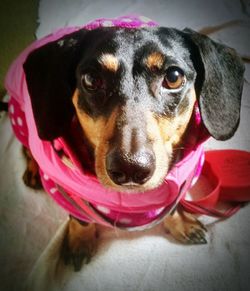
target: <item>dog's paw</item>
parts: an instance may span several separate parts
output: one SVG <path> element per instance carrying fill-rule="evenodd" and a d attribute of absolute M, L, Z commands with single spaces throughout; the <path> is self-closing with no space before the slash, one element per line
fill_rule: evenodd
<path fill-rule="evenodd" d="M 26 186 L 27 186 L 33 189 L 38 190 L 43 188 L 39 172 L 37 171 L 33 171 L 28 168 L 27 168 L 24 173 L 23 176 L 23 180 Z"/>
<path fill-rule="evenodd" d="M 37 163 L 33 157 L 31 153 L 27 148 L 23 147 L 23 153 L 26 159 L 27 165 L 27 167 L 23 175 L 23 180 L 26 186 L 30 187 L 30 188 L 38 190 L 43 188 L 39 172 L 39 168 Z"/>
<path fill-rule="evenodd" d="M 184 211 L 177 211 L 179 210 L 175 211 L 173 215 L 170 215 L 164 219 L 164 226 L 172 235 L 175 239 L 183 243 L 188 244 L 205 244 L 207 243 L 206 236 L 206 232 L 207 230 L 203 224 L 194 216 Z"/>
<path fill-rule="evenodd" d="M 67 233 L 65 237 L 62 245 L 61 256 L 66 266 L 67 265 L 73 265 L 75 271 L 79 271 L 83 264 L 88 264 L 96 252 L 97 248 L 96 228 L 95 224 L 82 224 L 74 218 L 71 218 L 69 224 Z"/>

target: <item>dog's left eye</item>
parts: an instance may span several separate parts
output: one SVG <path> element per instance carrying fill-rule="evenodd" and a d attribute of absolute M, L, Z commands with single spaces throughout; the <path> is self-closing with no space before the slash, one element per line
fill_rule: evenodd
<path fill-rule="evenodd" d="M 180 89 L 184 84 L 186 80 L 185 75 L 182 69 L 178 67 L 174 66 L 172 66 L 168 68 L 165 74 L 165 76 L 162 83 L 162 87 L 169 90 L 178 89 Z"/>
<path fill-rule="evenodd" d="M 82 75 L 81 80 L 82 86 L 86 89 L 90 91 L 95 91 L 103 88 L 104 86 L 104 82 L 102 78 L 96 74 L 90 73 L 86 73 Z"/>

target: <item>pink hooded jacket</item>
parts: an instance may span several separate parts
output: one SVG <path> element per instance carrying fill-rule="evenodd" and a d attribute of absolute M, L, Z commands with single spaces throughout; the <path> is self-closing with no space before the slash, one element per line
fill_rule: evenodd
<path fill-rule="evenodd" d="M 96 222 L 108 226 L 115 226 L 128 229 L 139 229 L 148 227 L 160 222 L 165 215 L 170 212 L 185 195 L 200 173 L 204 158 L 202 145 L 206 138 L 197 105 L 192 118 L 193 134 L 201 137 L 199 142 L 192 148 L 188 148 L 183 159 L 172 168 L 162 185 L 156 189 L 142 193 L 131 194 L 112 191 L 103 187 L 95 176 L 85 173 L 77 167 L 77 161 L 68 145 L 61 137 L 53 141 L 57 148 L 63 150 L 70 159 L 74 167 L 68 167 L 59 157 L 50 143 L 39 138 L 32 111 L 31 102 L 27 87 L 23 65 L 29 53 L 47 43 L 58 39 L 67 34 L 83 28 L 89 30 L 104 26 L 113 26 L 137 28 L 147 26 L 156 26 L 156 23 L 144 17 L 132 16 L 126 16 L 113 19 L 99 19 L 81 27 L 63 28 L 31 44 L 13 63 L 7 75 L 5 84 L 10 96 L 9 111 L 12 126 L 15 134 L 22 144 L 30 149 L 40 168 L 42 182 L 45 189 L 55 201 L 75 217 L 88 222 Z"/>

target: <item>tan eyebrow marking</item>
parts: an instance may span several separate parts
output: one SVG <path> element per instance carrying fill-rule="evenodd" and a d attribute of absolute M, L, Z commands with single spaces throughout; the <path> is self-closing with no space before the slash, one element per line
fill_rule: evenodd
<path fill-rule="evenodd" d="M 109 70 L 113 72 L 115 72 L 117 71 L 119 66 L 119 62 L 118 60 L 114 55 L 110 54 L 103 54 L 100 59 L 99 61 L 104 68 L 105 69 Z"/>
<path fill-rule="evenodd" d="M 156 68 L 161 69 L 162 66 L 164 62 L 164 56 L 159 52 L 154 52 L 152 53 L 147 57 L 146 62 L 147 67 L 152 70 L 153 69 L 156 67 Z"/>

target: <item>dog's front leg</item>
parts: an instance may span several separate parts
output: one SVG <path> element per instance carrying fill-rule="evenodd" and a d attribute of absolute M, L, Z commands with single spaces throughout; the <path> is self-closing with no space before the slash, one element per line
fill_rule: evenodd
<path fill-rule="evenodd" d="M 175 239 L 183 243 L 188 244 L 203 244 L 207 243 L 205 236 L 205 232 L 207 231 L 204 225 L 193 215 L 184 211 L 182 207 L 178 206 L 175 211 L 164 219 L 164 226 L 172 235 Z"/>
<path fill-rule="evenodd" d="M 27 164 L 26 169 L 23 175 L 23 180 L 26 186 L 27 186 L 34 189 L 42 189 L 42 185 L 40 176 L 39 172 L 39 168 L 37 163 L 33 157 L 30 151 L 30 150 L 23 146 L 23 152 L 26 159 Z"/>
<path fill-rule="evenodd" d="M 75 271 L 79 271 L 84 263 L 90 263 L 91 257 L 95 254 L 97 247 L 97 236 L 96 225 L 93 223 L 88 223 L 78 220 L 74 217 L 70 216 L 68 227 L 62 246 L 61 255 L 66 265 L 71 264 L 73 265 Z"/>

